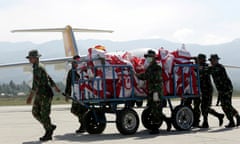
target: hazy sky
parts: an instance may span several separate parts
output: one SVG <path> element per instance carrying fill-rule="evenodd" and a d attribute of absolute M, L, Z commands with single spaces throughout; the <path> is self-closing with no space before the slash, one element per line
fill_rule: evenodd
<path fill-rule="evenodd" d="M 228 42 L 240 37 L 240 0 L 0 0 L 0 13 L 1 25 L 0 41 L 9 41 L 13 42 L 22 41 L 31 41 L 37 43 L 57 39 L 61 39 L 61 34 L 57 33 L 52 34 L 48 33 L 18 33 L 16 34 L 10 33 L 11 30 L 21 28 L 49 28 L 64 27 L 67 25 L 71 25 L 72 27 L 85 28 L 110 29 L 116 31 L 112 34 L 77 34 L 77 39 L 86 39 L 90 38 L 99 39 L 106 39 L 118 41 L 151 38 L 160 38 L 175 42 L 187 43 L 210 44 L 215 44 Z"/>

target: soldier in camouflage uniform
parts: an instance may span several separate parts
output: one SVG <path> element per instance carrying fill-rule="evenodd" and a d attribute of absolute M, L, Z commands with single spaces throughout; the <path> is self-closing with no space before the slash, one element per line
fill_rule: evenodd
<path fill-rule="evenodd" d="M 74 72 L 74 77 L 76 81 L 80 78 L 80 75 L 78 74 L 76 68 L 77 70 L 78 65 L 77 61 L 81 58 L 77 55 L 78 56 L 74 56 L 73 59 L 74 61 L 72 63 L 72 69 L 70 69 L 68 73 L 66 82 L 65 95 L 70 96 L 71 96 L 72 90 L 72 85 L 73 75 L 72 75 Z M 82 118 L 83 114 L 87 111 L 87 108 L 86 108 L 80 104 L 75 101 L 72 101 L 71 113 L 72 112 L 76 117 L 77 115 L 80 125 L 79 129 L 76 130 L 76 133 L 81 133 L 85 132 L 85 129 L 83 125 Z M 69 100 L 67 99 L 66 99 L 67 101 Z"/>
<path fill-rule="evenodd" d="M 33 50 L 31 51 L 30 51 L 28 56 L 26 57 L 33 66 L 33 80 L 32 89 L 27 99 L 27 104 L 31 104 L 33 97 L 35 93 L 35 98 L 33 103 L 32 112 L 33 116 L 42 124 L 45 130 L 45 135 L 39 139 L 41 140 L 39 141 L 44 141 L 51 140 L 52 138 L 53 131 L 56 129 L 56 125 L 52 125 L 50 115 L 51 109 L 51 105 L 53 94 L 51 87 L 52 86 L 54 86 L 56 91 L 60 93 L 60 91 L 54 82 L 47 73 L 45 69 L 42 64 L 39 63 L 39 57 L 42 55 L 39 55 L 37 50 Z"/>
<path fill-rule="evenodd" d="M 201 107 L 203 118 L 203 123 L 201 127 L 204 128 L 209 128 L 208 119 L 208 113 L 212 114 L 213 115 L 218 118 L 219 122 L 219 126 L 221 126 L 223 123 L 224 114 L 221 114 L 217 112 L 213 109 L 211 107 L 213 91 L 213 86 L 210 77 L 210 73 L 208 64 L 206 62 L 206 56 L 203 54 L 199 54 L 197 58 L 197 61 L 199 65 L 200 82 L 201 96 Z"/>
<path fill-rule="evenodd" d="M 210 69 L 212 77 L 219 95 L 220 97 L 221 106 L 226 116 L 229 121 L 229 124 L 224 127 L 229 128 L 236 126 L 239 126 L 240 124 L 240 117 L 237 111 L 232 105 L 232 96 L 233 88 L 231 80 L 229 78 L 223 65 L 219 64 L 218 60 L 220 59 L 217 54 L 214 54 L 210 56 L 209 61 L 210 61 L 212 65 Z M 237 120 L 236 125 L 235 124 L 233 117 L 235 116 Z"/>
<path fill-rule="evenodd" d="M 149 65 L 146 70 L 145 73 L 136 75 L 138 78 L 143 80 L 147 80 L 148 86 L 148 102 L 147 102 L 149 107 L 152 108 L 152 113 L 156 122 L 160 121 L 162 118 L 167 124 L 167 131 L 170 131 L 171 127 L 171 119 L 166 117 L 162 112 L 162 99 L 163 93 L 162 72 L 162 68 L 156 63 L 155 56 L 155 52 L 151 50 L 149 50 L 147 54 L 144 55 L 144 56 L 149 64 Z M 149 132 L 152 134 L 159 133 L 159 129 L 157 128 Z"/>
<path fill-rule="evenodd" d="M 196 98 L 189 97 L 191 98 L 183 98 L 181 101 L 182 104 L 189 107 L 193 109 L 193 116 L 194 118 L 193 125 L 191 126 L 195 127 L 199 127 L 197 128 L 202 127 L 198 124 L 200 123 L 201 109 L 200 110 L 201 103 L 201 98 L 199 97 L 194 97 Z M 197 62 L 198 64 L 198 58 L 196 57 L 192 57 L 192 58 L 196 64 Z"/>

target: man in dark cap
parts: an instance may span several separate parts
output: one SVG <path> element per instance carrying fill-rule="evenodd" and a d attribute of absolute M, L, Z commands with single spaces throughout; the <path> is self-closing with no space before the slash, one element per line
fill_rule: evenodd
<path fill-rule="evenodd" d="M 207 63 L 206 62 L 206 56 L 203 54 L 199 54 L 197 58 L 197 62 L 199 65 L 200 84 L 201 94 L 201 107 L 203 118 L 203 123 L 201 127 L 204 128 L 209 128 L 208 119 L 208 113 L 212 114 L 213 115 L 218 118 L 219 122 L 219 126 L 221 126 L 223 123 L 224 114 L 221 114 L 217 112 L 213 109 L 211 107 L 213 91 L 213 86 L 211 81 L 209 67 Z"/>
<path fill-rule="evenodd" d="M 213 80 L 217 89 L 221 104 L 221 106 L 226 116 L 229 121 L 229 124 L 224 127 L 229 128 L 231 128 L 235 126 L 239 126 L 240 124 L 240 117 L 237 110 L 232 106 L 232 96 L 233 88 L 232 83 L 229 77 L 228 76 L 226 71 L 223 65 L 219 64 L 219 59 L 220 59 L 217 54 L 212 54 L 209 59 L 212 65 L 210 69 Z M 234 119 L 234 115 L 236 118 L 236 123 L 235 125 Z"/>
<path fill-rule="evenodd" d="M 80 60 L 80 56 L 76 55 L 77 56 L 73 56 L 72 68 L 70 69 L 68 73 L 66 82 L 65 95 L 70 96 L 71 96 L 72 92 L 72 88 L 73 74 L 74 76 L 74 81 L 78 81 L 80 77 L 81 76 L 77 73 L 78 61 Z M 72 104 L 71 111 L 74 115 L 78 117 L 78 122 L 79 120 L 80 125 L 79 129 L 76 130 L 76 133 L 81 133 L 85 132 L 85 128 L 83 124 L 82 119 L 83 115 L 88 109 L 83 106 L 75 101 L 72 101 Z M 66 100 L 68 100 L 67 98 Z"/>
<path fill-rule="evenodd" d="M 163 91 L 162 74 L 162 70 L 161 66 L 157 64 L 155 56 L 156 55 L 154 51 L 153 50 L 149 50 L 147 54 L 144 55 L 144 56 L 149 64 L 149 65 L 146 70 L 145 73 L 139 74 L 137 76 L 138 78 L 143 80 L 147 80 L 148 86 L 148 107 L 150 107 L 152 111 L 152 114 L 156 122 L 156 123 L 162 119 L 167 122 L 167 131 L 170 131 L 171 127 L 171 119 L 166 117 L 162 112 L 162 107 Z M 159 129 L 158 128 L 151 130 L 150 134 L 154 134 L 159 133 Z"/>
<path fill-rule="evenodd" d="M 51 87 L 51 86 L 55 87 L 56 92 L 61 92 L 58 88 L 55 83 L 47 73 L 43 65 L 39 63 L 39 59 L 40 55 L 37 50 L 31 50 L 26 58 L 30 60 L 29 61 L 33 66 L 33 79 L 32 88 L 30 93 L 27 99 L 27 104 L 31 104 L 34 94 L 35 96 L 32 109 L 32 113 L 35 118 L 42 124 L 45 130 L 45 135 L 42 137 L 40 137 L 40 141 L 45 141 L 52 140 L 52 136 L 53 132 L 56 128 L 56 125 L 52 125 L 50 115 L 51 109 L 51 105 L 53 94 Z"/>

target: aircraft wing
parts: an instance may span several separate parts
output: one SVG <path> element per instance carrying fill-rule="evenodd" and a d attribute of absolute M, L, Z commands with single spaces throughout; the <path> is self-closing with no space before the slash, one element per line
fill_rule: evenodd
<path fill-rule="evenodd" d="M 55 69 L 64 69 L 66 68 L 66 64 L 71 61 L 72 57 L 63 57 L 61 58 L 54 58 L 44 59 L 40 59 L 40 62 L 44 64 L 45 65 L 54 65 L 55 67 Z M 24 61 L 22 62 L 10 63 L 0 64 L 0 69 L 5 68 L 19 68 L 23 67 L 24 68 L 29 67 L 30 69 L 31 65 L 28 61 Z M 59 67 L 61 64 L 61 68 Z"/>
<path fill-rule="evenodd" d="M 224 67 L 229 68 L 240 69 L 240 66 L 236 66 L 228 65 L 224 65 Z"/>
<path fill-rule="evenodd" d="M 46 29 L 27 29 L 15 30 L 10 31 L 14 33 L 17 32 L 64 32 L 65 29 L 63 28 L 50 28 Z M 113 31 L 111 30 L 104 30 L 92 29 L 88 29 L 74 28 L 70 28 L 75 32 L 85 32 L 90 33 L 88 32 L 99 33 L 113 33 Z M 71 27 L 69 26 L 65 27 L 67 28 Z"/>

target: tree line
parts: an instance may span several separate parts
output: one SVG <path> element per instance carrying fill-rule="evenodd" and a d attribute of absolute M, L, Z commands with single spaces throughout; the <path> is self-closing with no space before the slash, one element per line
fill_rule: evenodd
<path fill-rule="evenodd" d="M 27 84 L 24 80 L 22 83 L 18 84 L 16 83 L 12 80 L 11 79 L 9 83 L 4 83 L 0 84 L 0 95 L 3 96 L 16 96 L 20 94 L 20 93 L 24 95 L 24 94 L 28 94 L 31 88 L 31 85 Z M 61 90 L 62 91 L 64 90 L 65 86 L 62 82 L 58 82 L 56 83 L 57 85 Z"/>

